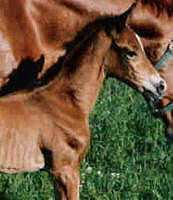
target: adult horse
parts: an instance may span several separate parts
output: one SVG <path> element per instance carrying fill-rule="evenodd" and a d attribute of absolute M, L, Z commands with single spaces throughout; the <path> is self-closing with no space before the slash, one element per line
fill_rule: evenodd
<path fill-rule="evenodd" d="M 35 79 L 39 72 L 43 73 L 50 67 L 55 64 L 60 56 L 64 55 L 66 50 L 64 44 L 73 40 L 79 31 L 87 24 L 93 21 L 97 18 L 105 16 L 119 15 L 129 8 L 135 0 L 126 0 L 122 5 L 121 0 L 93 0 L 92 2 L 88 0 L 84 1 L 80 0 L 14 0 L 1 0 L 0 3 L 0 72 L 0 85 L 4 85 L 8 80 L 9 74 L 20 65 L 25 65 L 22 61 L 28 58 L 34 62 L 39 59 L 41 55 L 44 55 L 45 61 L 43 69 L 28 69 L 28 73 L 31 78 Z M 29 79 L 20 79 L 21 81 L 20 87 L 25 87 Z M 35 68 L 34 63 L 30 63 L 30 66 L 27 65 L 23 67 L 30 68 Z"/>
<path fill-rule="evenodd" d="M 155 65 L 160 59 L 166 50 L 170 42 L 173 37 L 173 0 L 137 0 L 136 10 L 134 8 L 133 12 L 129 18 L 129 23 L 132 28 L 138 33 L 141 38 L 147 55 L 151 62 Z M 173 101 L 173 83 L 172 79 L 173 69 L 173 57 L 170 56 L 163 64 L 162 62 L 162 67 L 159 71 L 160 75 L 164 78 L 168 86 L 168 88 L 162 101 L 162 105 L 163 107 L 172 101 Z M 167 112 L 164 117 L 165 117 L 167 126 L 166 135 L 173 137 L 173 112 Z"/>
<path fill-rule="evenodd" d="M 159 99 L 163 94 L 164 88 L 164 82 L 160 77 L 146 57 L 140 42 L 139 38 L 125 23 L 129 10 L 120 17 L 111 17 L 98 20 L 86 27 L 88 34 L 83 30 L 70 49 L 73 49 L 60 61 L 61 70 L 48 85 L 30 91 L 18 92 L 2 98 L 0 100 L 0 171 L 7 173 L 16 173 L 24 171 L 36 171 L 44 167 L 44 158 L 41 149 L 46 149 L 52 152 L 52 165 L 50 171 L 56 181 L 56 185 L 60 192 L 60 200 L 77 200 L 79 187 L 79 174 L 78 170 L 79 164 L 84 155 L 89 143 L 88 115 L 92 108 L 97 96 L 105 76 L 104 70 L 107 69 L 112 75 L 124 80 L 127 80 L 133 84 L 142 92 L 148 91 Z"/>

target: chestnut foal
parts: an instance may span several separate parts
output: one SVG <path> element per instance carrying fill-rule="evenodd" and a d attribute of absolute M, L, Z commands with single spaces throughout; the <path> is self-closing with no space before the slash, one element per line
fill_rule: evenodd
<path fill-rule="evenodd" d="M 119 17 L 105 18 L 97 21 L 87 27 L 88 34 L 79 37 L 78 43 L 75 43 L 74 48 L 70 53 L 65 56 L 62 68 L 54 80 L 47 85 L 40 88 L 35 89 L 31 92 L 25 91 L 9 95 L 0 99 L 0 171 L 7 173 L 17 173 L 25 171 L 36 171 L 44 168 L 45 163 L 41 149 L 45 149 L 52 152 L 52 166 L 50 171 L 56 182 L 56 186 L 60 193 L 60 200 L 77 200 L 79 191 L 79 172 L 78 170 L 80 162 L 84 155 L 89 143 L 88 115 L 91 110 L 96 99 L 100 88 L 105 77 L 105 68 L 115 77 L 131 82 L 134 85 L 142 92 L 148 91 L 159 99 L 162 95 L 164 90 L 165 84 L 146 57 L 141 43 L 139 38 L 125 23 L 128 12 Z"/>

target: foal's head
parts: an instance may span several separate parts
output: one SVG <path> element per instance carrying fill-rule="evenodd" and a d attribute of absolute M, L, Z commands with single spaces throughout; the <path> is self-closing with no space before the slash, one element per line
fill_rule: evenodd
<path fill-rule="evenodd" d="M 161 78 L 145 55 L 144 49 L 141 41 L 138 35 L 124 23 L 124 26 L 122 25 L 125 18 L 127 17 L 122 16 L 123 20 L 120 19 L 118 22 L 119 25 L 115 25 L 121 28 L 114 30 L 110 28 L 108 34 L 112 39 L 112 45 L 110 51 L 108 51 L 105 61 L 105 64 L 108 68 L 112 75 L 117 77 L 122 80 L 127 81 L 136 87 L 139 91 L 143 93 L 151 105 L 155 105 L 156 102 L 162 97 L 164 92 L 166 89 L 166 85 L 165 81 Z"/>

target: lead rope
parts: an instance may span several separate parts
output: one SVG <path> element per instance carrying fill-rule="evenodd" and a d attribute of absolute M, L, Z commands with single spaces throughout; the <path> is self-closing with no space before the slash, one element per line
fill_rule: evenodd
<path fill-rule="evenodd" d="M 173 38 L 168 46 L 167 50 L 166 51 L 158 62 L 155 66 L 154 68 L 158 71 L 163 67 L 163 63 L 167 60 L 168 60 L 170 56 L 173 56 Z M 165 108 L 160 109 L 159 114 L 162 115 L 167 114 L 165 113 L 169 112 L 173 110 L 173 102 L 170 103 L 164 107 Z"/>

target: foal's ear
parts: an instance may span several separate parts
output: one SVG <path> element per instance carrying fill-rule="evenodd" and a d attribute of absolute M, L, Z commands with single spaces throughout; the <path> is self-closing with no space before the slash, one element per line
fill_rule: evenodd
<path fill-rule="evenodd" d="M 121 15 L 119 17 L 117 27 L 117 32 L 119 33 L 125 28 L 127 20 L 129 16 L 132 12 L 134 9 L 135 7 L 136 9 L 136 3 L 133 3 L 135 4 L 131 4 L 133 5 L 126 11 Z"/>

